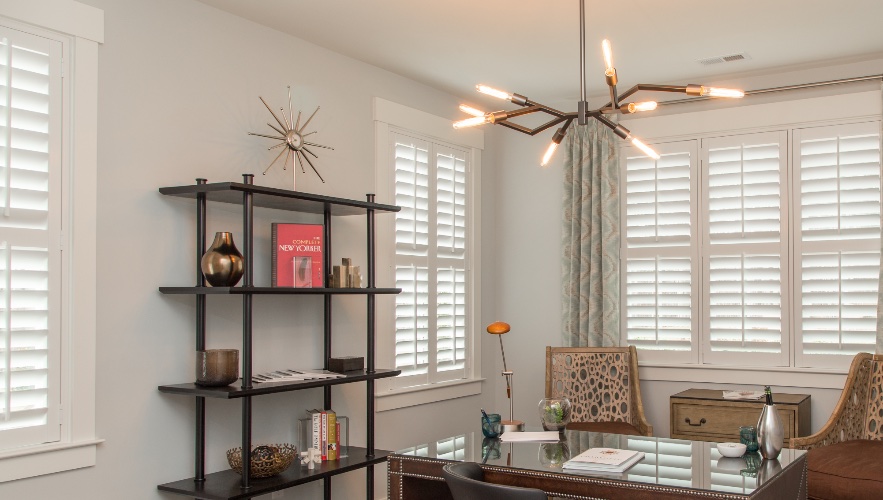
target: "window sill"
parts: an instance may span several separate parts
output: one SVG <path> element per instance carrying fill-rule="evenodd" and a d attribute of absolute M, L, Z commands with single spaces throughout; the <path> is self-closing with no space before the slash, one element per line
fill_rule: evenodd
<path fill-rule="evenodd" d="M 464 379 L 425 386 L 417 386 L 380 392 L 376 393 L 376 411 L 380 412 L 452 399 L 474 395 L 481 393 L 481 385 L 485 378 Z"/>
<path fill-rule="evenodd" d="M 713 383 L 735 385 L 772 385 L 782 387 L 833 389 L 843 389 L 848 370 L 783 367 L 745 367 L 694 365 L 670 365 L 639 362 L 640 380 L 647 381 Z"/>
<path fill-rule="evenodd" d="M 96 462 L 96 449 L 98 444 L 102 443 L 104 439 L 97 439 L 72 443 L 53 444 L 33 447 L 0 453 L 0 483 L 14 480 L 94 466 Z"/>

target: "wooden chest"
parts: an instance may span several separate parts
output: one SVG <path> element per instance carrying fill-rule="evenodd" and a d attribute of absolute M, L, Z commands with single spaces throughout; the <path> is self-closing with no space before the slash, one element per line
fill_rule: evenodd
<path fill-rule="evenodd" d="M 729 400 L 723 399 L 721 390 L 690 389 L 674 395 L 670 397 L 671 427 L 671 438 L 718 442 L 739 442 L 739 427 L 756 424 L 764 404 L 762 400 Z M 811 430 L 810 395 L 801 394 L 773 393 L 774 399 L 784 427 L 785 447 L 790 447 L 790 438 L 809 435 Z"/>

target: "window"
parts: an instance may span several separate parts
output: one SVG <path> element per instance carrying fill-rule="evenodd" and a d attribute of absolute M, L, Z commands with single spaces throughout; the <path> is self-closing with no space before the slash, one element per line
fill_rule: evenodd
<path fill-rule="evenodd" d="M 0 16 L 0 482 L 94 465 L 96 452 L 95 423 L 96 192 L 97 162 L 97 51 L 103 39 L 103 11 L 73 1 L 11 0 L 4 3 L 4 13 L 16 21 Z"/>
<path fill-rule="evenodd" d="M 626 341 L 642 349 L 641 359 L 651 362 L 796 367 L 846 368 L 855 352 L 874 350 L 880 251 L 880 122 L 866 122 L 687 140 L 656 145 L 661 158 L 655 161 L 630 148 L 623 148 L 624 171 L 623 312 Z"/>
<path fill-rule="evenodd" d="M 0 148 L 0 230 L 0 353 L 0 450 L 57 441 L 59 437 L 58 416 L 59 412 L 60 280 L 63 270 L 60 247 L 62 184 L 60 153 L 62 58 L 60 43 L 0 25 L 0 108 L 2 115 Z"/>
<path fill-rule="evenodd" d="M 479 149 L 483 140 L 472 131 L 464 136 L 452 129 L 450 121 L 380 99 L 375 99 L 377 151 L 377 200 L 401 206 L 401 211 L 390 217 L 378 217 L 378 283 L 390 282 L 403 291 L 398 295 L 378 298 L 379 363 L 402 371 L 401 376 L 378 382 L 378 410 L 382 410 L 480 393 L 480 340 L 474 333 L 479 331 L 480 310 L 478 303 L 480 280 L 475 271 L 478 258 L 476 240 L 479 216 L 475 198 L 478 188 Z"/>

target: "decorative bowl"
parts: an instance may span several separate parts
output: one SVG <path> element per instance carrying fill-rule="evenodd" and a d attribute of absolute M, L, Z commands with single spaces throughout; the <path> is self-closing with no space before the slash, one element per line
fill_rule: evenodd
<path fill-rule="evenodd" d="M 297 454 L 295 446 L 288 444 L 274 444 L 270 445 L 265 445 L 253 446 L 251 454 L 251 478 L 263 478 L 276 475 L 284 471 L 290 466 Z M 231 468 L 238 473 L 242 475 L 242 464 L 241 447 L 237 447 L 226 451 L 228 462 Z"/>
<path fill-rule="evenodd" d="M 739 457 L 722 457 L 717 460 L 717 467 L 722 470 L 726 471 L 735 472 L 739 472 L 748 467 L 747 461 L 743 458 Z"/>
<path fill-rule="evenodd" d="M 745 444 L 739 443 L 718 443 L 717 446 L 718 451 L 725 457 L 740 457 L 745 454 L 747 448 Z"/>

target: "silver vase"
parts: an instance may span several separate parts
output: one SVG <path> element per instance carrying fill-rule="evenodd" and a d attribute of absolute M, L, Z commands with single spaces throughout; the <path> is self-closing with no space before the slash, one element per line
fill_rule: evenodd
<path fill-rule="evenodd" d="M 762 457 L 767 460 L 775 460 L 781 452 L 784 442 L 784 432 L 783 425 L 775 404 L 765 404 L 763 408 L 757 424 L 757 438 L 759 446 L 759 451 Z"/>
<path fill-rule="evenodd" d="M 217 232 L 213 243 L 201 259 L 201 269 L 207 281 L 211 286 L 222 287 L 231 287 L 236 285 L 243 275 L 244 267 L 243 257 L 233 242 L 232 233 L 228 232 Z"/>

